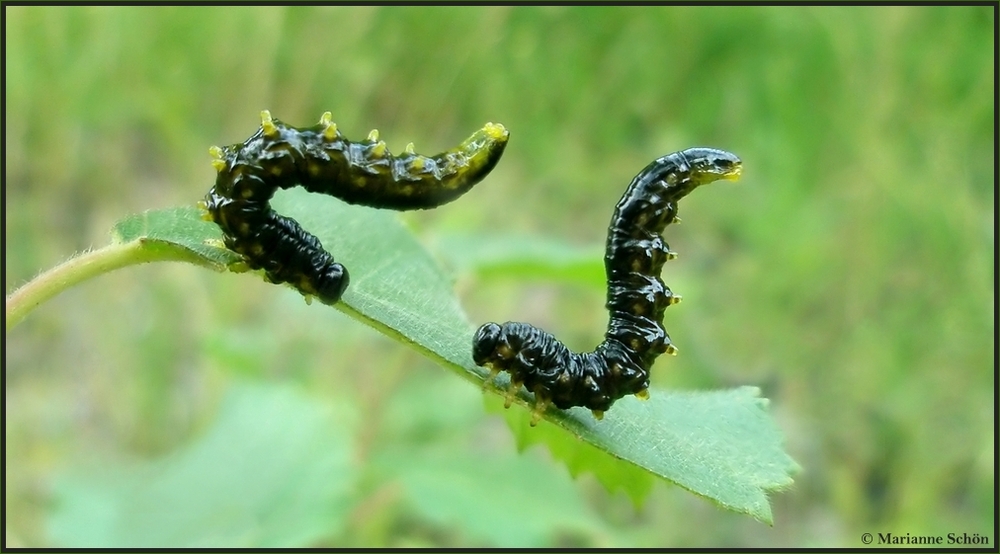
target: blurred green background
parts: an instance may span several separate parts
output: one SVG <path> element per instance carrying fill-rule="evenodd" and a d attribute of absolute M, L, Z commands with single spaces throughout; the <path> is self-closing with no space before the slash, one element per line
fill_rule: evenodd
<path fill-rule="evenodd" d="M 360 140 L 375 126 L 395 152 L 412 140 L 425 155 L 451 148 L 488 121 L 500 121 L 512 132 L 509 147 L 492 176 L 461 199 L 440 209 L 402 216 L 429 248 L 473 237 L 527 237 L 600 253 L 612 208 L 633 175 L 655 157 L 696 144 L 732 150 L 745 160 L 742 182 L 714 184 L 686 199 L 666 238 L 681 257 L 665 267 L 663 280 L 686 299 L 668 312 L 665 323 L 681 354 L 658 362 L 653 387 L 706 389 L 758 384 L 802 469 L 793 488 L 773 496 L 774 528 L 660 482 L 640 508 L 586 474 L 575 480 L 540 447 L 519 454 L 502 419 L 484 412 L 481 392 L 402 346 L 330 309 L 253 278 L 167 263 L 128 269 L 85 283 L 42 306 L 5 337 L 5 538 L 8 546 L 182 544 L 229 546 L 860 546 L 861 533 L 980 534 L 995 548 L 994 368 L 995 14 L 993 7 L 645 7 L 229 8 L 5 7 L 5 288 L 7 293 L 76 252 L 106 244 L 112 223 L 130 213 L 197 202 L 213 183 L 208 146 L 240 142 L 255 131 L 262 108 L 294 126 L 311 124 L 328 109 L 347 138 Z M 472 323 L 513 319 L 539 324 L 579 350 L 596 345 L 606 324 L 602 279 L 544 279 L 462 263 L 462 252 L 438 247 Z"/>

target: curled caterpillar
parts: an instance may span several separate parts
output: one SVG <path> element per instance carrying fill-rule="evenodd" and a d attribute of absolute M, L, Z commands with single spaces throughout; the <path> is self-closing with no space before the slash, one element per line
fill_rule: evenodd
<path fill-rule="evenodd" d="M 677 354 L 662 324 L 665 308 L 681 300 L 659 278 L 663 264 L 676 256 L 661 235 L 666 226 L 677 220 L 677 202 L 697 187 L 720 179 L 737 180 L 743 167 L 740 159 L 728 152 L 707 148 L 693 148 L 662 157 L 652 162 L 635 177 L 616 206 L 609 230 L 605 260 L 608 288 L 606 305 L 610 313 L 609 325 L 603 342 L 593 352 L 575 353 L 550 334 L 526 323 L 485 323 L 474 336 L 472 353 L 474 362 L 491 370 L 489 381 L 502 371 L 511 373 L 505 406 L 509 407 L 516 392 L 522 385 L 535 394 L 536 402 L 530 425 L 535 425 L 550 403 L 563 410 L 577 405 L 590 409 L 597 420 L 618 399 L 630 393 L 642 399 L 648 398 L 649 370 L 655 359 L 662 353 Z"/>
<path fill-rule="evenodd" d="M 402 155 L 394 156 L 374 129 L 365 141 L 351 143 L 341 135 L 329 112 L 324 113 L 317 125 L 306 128 L 291 127 L 272 117 L 268 111 L 263 111 L 261 129 L 241 144 L 210 148 L 218 179 L 201 204 L 207 211 L 207 218 L 220 226 L 226 247 L 241 255 L 248 268 L 264 270 L 267 280 L 273 283 L 289 283 L 308 298 L 313 296 L 330 305 L 340 299 L 349 282 L 348 271 L 328 253 L 317 238 L 306 231 L 295 220 L 277 214 L 268 203 L 277 190 L 299 185 L 309 191 L 331 195 L 349 203 L 398 210 L 426 209 L 442 205 L 456 199 L 485 177 L 497 164 L 505 148 L 509 134 L 503 125 L 488 123 L 456 148 L 431 157 L 414 153 L 413 144 L 408 144 Z"/>

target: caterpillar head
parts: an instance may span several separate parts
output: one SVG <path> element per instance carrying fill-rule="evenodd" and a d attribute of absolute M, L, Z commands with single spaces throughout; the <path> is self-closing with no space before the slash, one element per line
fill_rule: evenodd
<path fill-rule="evenodd" d="M 341 298 L 348 286 L 350 278 L 346 269 L 342 264 L 334 262 L 325 267 L 318 277 L 316 285 L 317 295 L 322 302 L 331 305 L 335 303 Z"/>
<path fill-rule="evenodd" d="M 479 328 L 473 340 L 473 360 L 477 365 L 482 366 L 496 357 L 498 346 L 501 340 L 502 330 L 500 325 L 491 322 L 483 325 Z"/>
<path fill-rule="evenodd" d="M 698 147 L 682 151 L 679 156 L 687 167 L 687 173 L 693 187 L 710 183 L 717 180 L 737 180 L 741 174 L 742 168 L 742 161 L 732 153 L 718 149 Z"/>

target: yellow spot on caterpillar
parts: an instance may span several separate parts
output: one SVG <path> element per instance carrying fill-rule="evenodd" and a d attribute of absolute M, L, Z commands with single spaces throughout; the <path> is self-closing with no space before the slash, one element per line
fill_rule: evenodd
<path fill-rule="evenodd" d="M 250 226 L 247 222 L 242 222 L 239 224 L 239 228 L 240 234 L 245 236 L 249 234 L 250 230 Z"/>
<path fill-rule="evenodd" d="M 422 171 L 425 167 L 425 159 L 422 157 L 415 157 L 409 165 L 412 170 L 417 171 Z"/>
<path fill-rule="evenodd" d="M 332 119 L 332 113 L 328 111 L 323 113 L 320 119 L 320 123 L 324 128 L 323 135 L 326 140 L 334 140 L 337 135 L 337 126 Z"/>
<path fill-rule="evenodd" d="M 261 123 L 263 131 L 265 136 L 272 137 L 277 134 L 277 128 L 274 123 L 271 115 L 268 110 L 262 110 L 260 114 L 261 118 Z"/>
<path fill-rule="evenodd" d="M 600 410 L 591 410 L 594 418 L 597 420 L 602 420 L 604 415 L 604 411 Z"/>
<path fill-rule="evenodd" d="M 637 398 L 644 401 L 649 399 L 649 394 L 648 389 L 644 389 L 635 393 L 636 398 Z"/>
<path fill-rule="evenodd" d="M 222 159 L 224 153 L 221 147 L 217 146 L 211 146 L 209 149 L 209 153 L 213 158 L 212 162 L 212 166 L 219 172 L 223 171 L 227 166 L 226 162 Z"/>
<path fill-rule="evenodd" d="M 680 295 L 672 294 L 669 300 L 669 304 L 676 304 L 681 302 L 682 298 L 682 296 Z"/>
<path fill-rule="evenodd" d="M 673 260 L 677 258 L 678 257 L 678 253 L 674 251 L 668 251 L 666 256 L 668 261 L 669 260 Z"/>
<path fill-rule="evenodd" d="M 505 344 L 500 344 L 497 349 L 497 354 L 500 358 L 505 360 L 513 358 L 515 354 L 509 346 Z"/>
<path fill-rule="evenodd" d="M 377 129 L 372 129 L 367 138 L 368 141 L 373 142 L 377 142 L 379 139 L 379 133 Z"/>
<path fill-rule="evenodd" d="M 678 350 L 674 345 L 670 344 L 666 346 L 665 352 L 670 355 L 675 356 L 677 355 L 678 351 Z"/>
<path fill-rule="evenodd" d="M 616 363 L 613 363 L 609 368 L 609 370 L 613 376 L 617 378 L 621 375 L 621 368 L 620 364 Z"/>
<path fill-rule="evenodd" d="M 246 262 L 242 261 L 238 261 L 227 265 L 227 269 L 232 272 L 237 273 L 243 273 L 251 271 L 250 267 Z"/>
<path fill-rule="evenodd" d="M 487 137 L 493 140 L 502 140 L 506 138 L 509 133 L 502 124 L 489 122 L 484 126 L 483 131 L 487 136 Z"/>
<path fill-rule="evenodd" d="M 386 143 L 382 141 L 378 141 L 372 148 L 371 153 L 373 156 L 381 158 L 386 154 L 387 148 Z"/>
<path fill-rule="evenodd" d="M 311 175 L 315 176 L 319 175 L 322 170 L 321 164 L 313 163 L 308 164 L 308 170 Z"/>
<path fill-rule="evenodd" d="M 738 181 L 742 173 L 742 164 L 738 164 L 733 167 L 729 172 L 722 175 L 721 179 L 733 181 Z"/>
<path fill-rule="evenodd" d="M 544 398 L 545 392 L 541 387 L 535 387 L 536 403 L 532 412 L 530 423 L 530 426 L 535 427 L 549 406 L 549 401 Z"/>
<path fill-rule="evenodd" d="M 488 363 L 487 366 L 490 371 L 489 375 L 484 381 L 482 385 L 482 389 L 485 390 L 488 386 L 499 374 L 501 370 L 497 368 L 493 367 L 493 365 Z"/>
<path fill-rule="evenodd" d="M 254 192 L 251 188 L 247 187 L 241 190 L 240 196 L 244 198 L 245 199 L 249 199 L 253 197 L 254 196 Z"/>
<path fill-rule="evenodd" d="M 304 294 L 303 297 L 307 305 L 311 305 L 314 297 L 312 294 Z"/>
<path fill-rule="evenodd" d="M 415 154 L 415 147 L 413 142 L 409 142 L 404 149 L 404 153 L 407 154 L 411 155 Z"/>
<path fill-rule="evenodd" d="M 509 409 L 512 403 L 517 391 L 520 387 L 522 383 L 517 383 L 512 380 L 506 392 L 505 397 L 505 401 L 504 405 L 505 409 Z"/>

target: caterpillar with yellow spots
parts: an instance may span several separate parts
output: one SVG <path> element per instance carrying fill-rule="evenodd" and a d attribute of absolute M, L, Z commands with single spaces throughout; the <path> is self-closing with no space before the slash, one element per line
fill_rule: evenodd
<path fill-rule="evenodd" d="M 681 300 L 659 279 L 664 262 L 676 257 L 662 237 L 665 227 L 677 220 L 678 201 L 697 187 L 721 179 L 736 180 L 742 172 L 742 161 L 730 152 L 708 148 L 692 148 L 662 157 L 652 162 L 635 177 L 616 206 L 609 229 L 605 259 L 608 288 L 606 305 L 610 314 L 609 325 L 603 342 L 593 352 L 575 353 L 550 334 L 527 323 L 509 322 L 502 324 L 488 323 L 481 326 L 474 336 L 472 354 L 475 364 L 491 369 L 490 380 L 502 371 L 511 374 L 505 407 L 509 407 L 516 392 L 523 385 L 536 396 L 531 425 L 535 425 L 550 404 L 560 409 L 580 406 L 590 409 L 597 420 L 619 399 L 630 394 L 643 399 L 648 397 L 649 369 L 660 354 L 677 352 L 662 324 L 665 308 Z"/>
<path fill-rule="evenodd" d="M 289 283 L 308 298 L 314 296 L 331 305 L 340 299 L 349 282 L 348 271 L 327 252 L 317 238 L 302 228 L 295 220 L 276 213 L 270 206 L 270 200 L 277 189 L 301 186 L 308 191 L 330 195 L 349 203 L 398 210 L 428 209 L 453 201 L 483 179 L 495 166 L 504 152 L 509 136 L 503 125 L 488 123 L 456 148 L 431 157 L 416 154 L 411 142 L 400 156 L 393 155 L 374 129 L 365 141 L 351 142 L 340 133 L 329 112 L 324 113 L 317 125 L 305 128 L 290 127 L 263 110 L 259 130 L 241 144 L 209 148 L 218 177 L 202 203 L 209 219 L 222 229 L 224 246 L 240 255 L 250 269 L 263 270 L 268 281 L 275 283 Z"/>

